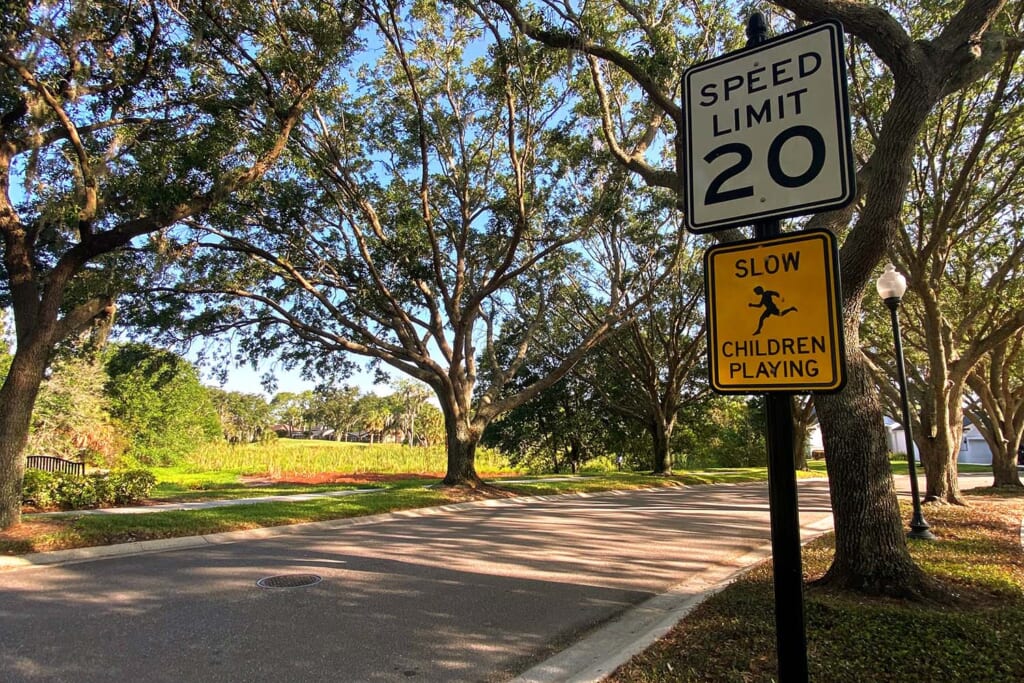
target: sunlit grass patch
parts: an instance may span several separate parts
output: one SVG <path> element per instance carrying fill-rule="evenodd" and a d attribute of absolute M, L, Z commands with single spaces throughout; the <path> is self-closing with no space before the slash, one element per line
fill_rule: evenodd
<path fill-rule="evenodd" d="M 424 447 L 413 447 L 397 444 L 373 444 L 309 440 L 282 439 L 268 444 L 247 444 L 237 445 L 219 444 L 203 447 L 186 459 L 183 469 L 195 473 L 216 471 L 247 475 L 267 475 L 278 477 L 288 474 L 346 473 L 351 474 L 437 473 L 446 471 L 447 460 L 444 446 Z M 476 470 L 487 473 L 515 472 L 499 453 L 490 449 L 477 448 Z"/>

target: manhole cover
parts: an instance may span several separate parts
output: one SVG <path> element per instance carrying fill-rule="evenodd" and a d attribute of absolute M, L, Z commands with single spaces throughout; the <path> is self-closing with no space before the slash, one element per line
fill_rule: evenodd
<path fill-rule="evenodd" d="M 311 586 L 317 584 L 323 580 L 321 576 L 310 574 L 289 574 L 262 578 L 256 582 L 259 587 L 264 588 L 291 588 Z"/>

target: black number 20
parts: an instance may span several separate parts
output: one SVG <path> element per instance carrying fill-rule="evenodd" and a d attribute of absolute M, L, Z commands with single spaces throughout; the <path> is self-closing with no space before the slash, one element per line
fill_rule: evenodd
<path fill-rule="evenodd" d="M 788 188 L 800 187 L 809 183 L 819 175 L 824 165 L 826 154 L 825 142 L 817 129 L 804 125 L 797 125 L 784 130 L 776 136 L 769 147 L 767 158 L 767 169 L 772 179 L 780 186 Z M 703 159 L 708 164 L 727 154 L 735 154 L 739 158 L 715 177 L 708 186 L 705 196 L 705 205 L 709 205 L 751 196 L 755 193 L 752 185 L 723 190 L 722 186 L 731 179 L 746 170 L 753 160 L 753 153 L 748 145 L 737 142 L 732 142 L 717 147 L 706 154 Z M 780 158 L 783 146 L 794 137 L 802 137 L 810 143 L 812 153 L 810 163 L 804 172 L 794 176 L 788 175 L 782 167 Z"/>

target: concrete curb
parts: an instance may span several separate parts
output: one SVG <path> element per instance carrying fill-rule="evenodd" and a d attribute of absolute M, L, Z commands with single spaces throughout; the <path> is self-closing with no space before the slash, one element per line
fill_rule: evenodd
<path fill-rule="evenodd" d="M 35 553 L 16 556 L 0 556 L 0 572 L 49 567 L 138 554 L 145 554 L 270 538 L 299 533 L 309 530 L 327 530 L 443 514 L 449 514 L 482 507 L 509 507 L 526 503 L 567 497 L 590 498 L 612 497 L 626 495 L 627 491 L 584 492 L 492 499 L 397 511 L 375 515 L 242 530 L 203 535 L 158 539 L 91 547 Z M 648 491 L 671 490 L 672 487 L 653 487 L 631 491 Z M 706 486 L 735 486 L 743 484 L 723 483 Z"/>

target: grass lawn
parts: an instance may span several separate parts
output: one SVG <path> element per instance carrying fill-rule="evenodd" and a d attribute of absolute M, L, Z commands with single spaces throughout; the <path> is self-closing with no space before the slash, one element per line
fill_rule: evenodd
<path fill-rule="evenodd" d="M 393 444 L 362 444 L 282 439 L 270 445 L 216 446 L 204 448 L 179 467 L 152 468 L 158 482 L 149 502 L 186 502 L 386 487 L 388 491 L 367 493 L 353 498 L 255 504 L 215 509 L 112 516 L 70 514 L 60 518 L 29 518 L 18 528 L 0 532 L 0 554 L 18 554 L 211 533 L 376 514 L 389 511 L 444 504 L 472 497 L 523 495 L 547 495 L 655 486 L 693 485 L 765 480 L 766 468 L 714 468 L 698 471 L 680 471 L 669 477 L 653 477 L 642 473 L 605 472 L 547 482 L 548 477 L 525 477 L 512 472 L 497 454 L 482 448 L 477 470 L 499 487 L 475 493 L 435 489 L 444 468 L 444 453 L 438 449 L 411 448 Z M 797 472 L 800 477 L 825 476 L 825 461 L 811 461 L 807 472 Z M 894 463 L 896 473 L 907 466 Z M 503 483 L 510 478 L 517 483 Z"/>
<path fill-rule="evenodd" d="M 303 459 L 301 446 L 309 443 L 284 440 L 274 448 L 261 450 L 235 446 L 236 462 L 228 463 L 224 446 L 200 455 L 199 460 L 174 468 L 153 468 L 158 480 L 150 502 L 185 502 L 333 491 L 347 489 L 388 487 L 387 491 L 366 493 L 352 498 L 266 503 L 201 510 L 110 516 L 70 514 L 60 518 L 29 518 L 17 528 L 0 532 L 0 553 L 9 555 L 203 534 L 369 515 L 396 510 L 445 504 L 475 497 L 593 492 L 653 486 L 694 485 L 765 480 L 766 468 L 714 468 L 698 471 L 681 471 L 670 477 L 654 477 L 639 473 L 595 473 L 548 482 L 551 477 L 520 477 L 488 458 L 480 469 L 498 488 L 472 493 L 435 489 L 439 477 L 414 474 L 438 466 L 437 453 L 415 454 L 405 446 L 313 442 L 314 459 Z M 407 465 L 407 471 L 376 474 L 367 472 L 368 466 L 391 455 Z M 809 471 L 797 473 L 801 477 L 825 476 L 825 462 L 812 460 Z M 331 461 L 338 470 L 326 472 Z M 517 483 L 502 483 L 510 477 Z"/>
<path fill-rule="evenodd" d="M 968 497 L 971 507 L 927 506 L 926 515 L 939 539 L 935 541 L 911 541 L 910 550 L 919 565 L 946 585 L 947 600 L 931 603 L 869 598 L 810 586 L 805 595 L 810 680 L 829 683 L 872 683 L 922 681 L 997 683 L 1024 680 L 1024 561 L 1020 532 L 1024 509 L 1024 494 L 974 489 Z M 694 611 L 667 636 L 613 675 L 613 683 L 666 683 L 670 682 L 765 683 L 776 680 L 774 605 L 771 565 L 765 562 Z M 811 580 L 825 573 L 833 553 L 831 534 L 804 548 L 804 574 Z M 909 518 L 909 506 L 903 506 L 904 517 Z"/>
<path fill-rule="evenodd" d="M 182 467 L 158 467 L 149 469 L 157 477 L 157 484 L 149 497 L 155 502 L 189 502 L 218 499 L 222 500 L 254 497 L 266 495 L 283 495 L 320 492 L 359 488 L 371 488 L 371 484 L 347 484 L 338 482 L 318 484 L 308 484 L 299 482 L 264 480 L 254 476 L 248 477 L 235 471 L 210 471 L 194 472 Z"/>

